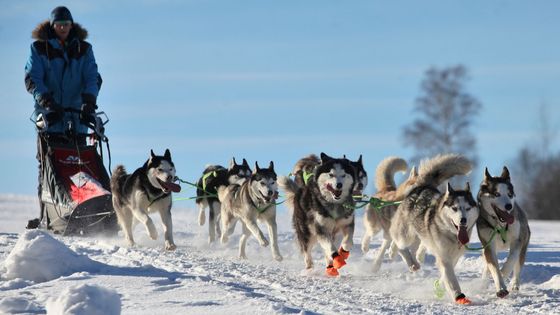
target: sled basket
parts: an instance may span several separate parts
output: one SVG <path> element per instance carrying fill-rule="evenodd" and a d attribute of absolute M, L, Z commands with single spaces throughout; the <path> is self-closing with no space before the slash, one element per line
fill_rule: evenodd
<path fill-rule="evenodd" d="M 47 216 L 47 228 L 63 235 L 87 235 L 100 233 L 114 235 L 118 230 L 117 218 L 112 205 L 112 198 L 110 190 L 110 180 L 101 158 L 97 151 L 97 145 L 78 144 L 62 143 L 44 137 L 41 150 L 42 164 L 40 201 L 43 213 Z"/>

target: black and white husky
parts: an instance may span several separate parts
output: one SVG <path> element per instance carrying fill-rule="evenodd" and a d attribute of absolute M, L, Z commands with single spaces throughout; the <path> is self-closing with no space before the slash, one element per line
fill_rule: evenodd
<path fill-rule="evenodd" d="M 362 159 L 362 154 L 357 161 L 350 161 L 351 164 L 355 171 L 355 182 L 352 195 L 353 194 L 354 198 L 360 198 L 363 194 L 363 192 L 367 186 L 368 182 L 368 176 L 363 164 Z M 346 158 L 346 156 L 343 157 Z"/>
<path fill-rule="evenodd" d="M 275 201 L 278 197 L 277 176 L 274 170 L 274 165 L 271 161 L 268 168 L 261 168 L 255 162 L 255 169 L 249 178 L 240 184 L 234 184 L 226 186 L 220 186 L 218 189 L 218 196 L 222 206 L 221 220 L 222 228 L 222 232 L 221 239 L 222 243 L 227 243 L 229 237 L 233 232 L 236 221 L 241 221 L 243 229 L 243 233 L 239 241 L 239 257 L 245 259 L 247 258 L 245 250 L 247 239 L 251 234 L 256 238 L 261 246 L 268 246 L 269 242 L 265 237 L 258 226 L 257 221 L 264 221 L 268 228 L 273 258 L 280 262 L 283 258 L 279 252 L 276 219 L 276 206 Z"/>
<path fill-rule="evenodd" d="M 530 231 L 526 214 L 515 201 L 514 187 L 511 182 L 509 170 L 505 166 L 500 177 L 492 177 L 487 168 L 477 197 L 480 210 L 480 215 L 477 221 L 477 228 L 480 241 L 483 246 L 484 256 L 486 263 L 483 275 L 489 270 L 493 278 L 498 298 L 503 298 L 509 294 L 503 277 L 509 277 L 513 270 L 513 277 L 511 283 L 511 289 L 515 291 L 519 290 L 520 273 L 525 261 L 526 253 L 530 238 Z M 498 250 L 509 250 L 509 254 L 500 272 L 496 254 Z"/>
<path fill-rule="evenodd" d="M 332 158 L 321 152 L 321 163 L 315 168 L 312 179 L 305 186 L 301 187 L 288 177 L 280 177 L 279 184 L 286 194 L 285 198 L 287 206 L 293 210 L 293 224 L 299 245 L 304 257 L 306 268 L 310 269 L 313 267 L 312 250 L 315 244 L 319 243 L 324 252 L 327 263 L 327 275 L 337 276 L 340 268 L 346 264 L 346 260 L 353 245 L 354 223 L 354 201 L 352 197 L 353 188 L 355 183 L 355 170 L 347 159 L 340 159 Z M 335 236 L 339 231 L 343 234 L 342 244 L 338 250 L 335 244 Z"/>
<path fill-rule="evenodd" d="M 130 246 L 135 245 L 132 233 L 134 225 L 138 222 L 144 224 L 151 239 L 156 240 L 158 233 L 151 218 L 147 214 L 159 212 L 163 225 L 166 251 L 176 249 L 173 239 L 171 208 L 172 204 L 171 192 L 180 192 L 180 186 L 174 183 L 176 170 L 168 148 L 163 156 L 156 156 L 152 150 L 151 155 L 144 165 L 128 175 L 123 165 L 118 165 L 113 172 L 111 179 L 112 201 L 120 225 Z"/>
<path fill-rule="evenodd" d="M 454 271 L 455 266 L 460 257 L 464 254 L 465 246 L 469 241 L 470 235 L 478 217 L 479 211 L 468 184 L 465 190 L 454 190 L 449 183 L 446 192 L 442 194 L 437 187 L 446 180 L 456 175 L 464 175 L 470 172 L 472 166 L 467 159 L 459 155 L 440 155 L 422 163 L 419 169 L 417 180 L 412 189 L 398 207 L 392 221 L 390 234 L 402 257 L 412 272 L 417 270 L 421 267 L 416 259 L 411 253 L 410 249 L 417 248 L 420 242 L 435 256 L 437 265 L 441 275 L 441 281 L 448 293 L 458 304 L 469 304 L 470 302 L 462 292 Z"/>
<path fill-rule="evenodd" d="M 220 222 L 221 205 L 217 195 L 217 189 L 221 186 L 227 186 L 231 184 L 240 184 L 251 176 L 252 172 L 245 158 L 241 164 L 237 164 L 233 157 L 228 168 L 218 165 L 213 165 L 207 166 L 197 184 L 197 196 L 196 203 L 199 209 L 198 222 L 200 226 L 204 225 L 206 220 L 205 209 L 209 209 L 208 223 L 209 235 L 209 243 L 213 243 L 216 239 L 221 237 Z"/>

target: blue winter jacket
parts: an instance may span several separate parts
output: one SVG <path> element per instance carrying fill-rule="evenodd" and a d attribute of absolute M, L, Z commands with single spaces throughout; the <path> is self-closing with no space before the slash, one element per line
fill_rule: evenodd
<path fill-rule="evenodd" d="M 27 91 L 33 95 L 35 102 L 35 110 L 32 118 L 36 119 L 38 114 L 44 111 L 40 101 L 50 93 L 54 101 L 65 109 L 71 109 L 75 111 L 65 111 L 63 119 L 53 123 L 49 123 L 47 130 L 41 130 L 51 133 L 57 133 L 66 132 L 71 121 L 76 133 L 87 133 L 87 128 L 79 119 L 79 111 L 84 102 L 83 97 L 95 102 L 101 85 L 101 80 L 91 45 L 84 41 L 88 31 L 75 22 L 63 48 L 48 20 L 36 26 L 38 27 L 32 32 L 32 37 L 36 40 L 31 46 L 31 54 L 25 67 L 25 82 Z"/>

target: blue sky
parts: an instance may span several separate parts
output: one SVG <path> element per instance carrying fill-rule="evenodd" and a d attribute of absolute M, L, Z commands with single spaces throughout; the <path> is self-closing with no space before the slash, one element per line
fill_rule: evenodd
<path fill-rule="evenodd" d="M 227 165 L 232 156 L 266 164 L 273 159 L 279 174 L 288 174 L 296 160 L 306 154 L 324 152 L 334 156 L 345 154 L 351 158 L 363 155 L 367 170 L 373 175 L 377 163 L 390 154 L 411 158 L 411 148 L 404 147 L 401 136 L 403 127 L 414 119 L 413 107 L 425 71 L 431 66 L 444 67 L 462 64 L 469 69 L 470 80 L 465 88 L 484 105 L 472 129 L 477 138 L 480 163 L 496 172 L 513 159 L 520 148 L 537 139 L 539 105 L 548 105 L 550 122 L 557 130 L 560 126 L 560 41 L 560 1 L 214 1 L 82 1 L 70 2 L 2 0 L 0 16 L 0 102 L 3 113 L 0 117 L 1 172 L 0 193 L 34 194 L 36 185 L 35 132 L 28 119 L 33 107 L 32 98 L 25 90 L 23 79 L 33 28 L 48 17 L 53 7 L 63 4 L 70 8 L 75 21 L 87 28 L 104 83 L 98 99 L 99 107 L 110 116 L 107 134 L 110 139 L 113 166 L 123 164 L 131 171 L 147 160 L 150 148 L 160 153 L 170 147 L 180 177 L 195 181 L 208 163 Z M 556 138 L 552 150 L 560 151 L 560 141 Z M 194 193 L 185 187 L 184 197 Z M 371 180 L 368 192 L 374 191 Z"/>

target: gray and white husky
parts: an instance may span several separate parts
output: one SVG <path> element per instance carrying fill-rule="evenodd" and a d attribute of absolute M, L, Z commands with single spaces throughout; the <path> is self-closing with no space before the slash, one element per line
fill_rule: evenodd
<path fill-rule="evenodd" d="M 229 237 L 233 232 L 236 221 L 241 221 L 243 229 L 243 233 L 239 241 L 239 257 L 245 259 L 247 258 L 245 250 L 247 239 L 251 234 L 256 238 L 261 246 L 268 246 L 269 242 L 265 237 L 257 224 L 257 221 L 264 221 L 268 228 L 273 258 L 280 262 L 283 258 L 279 251 L 278 242 L 276 216 L 276 206 L 275 201 L 278 196 L 277 176 L 274 170 L 274 165 L 271 161 L 268 168 L 261 168 L 255 162 L 255 168 L 250 178 L 240 184 L 234 184 L 226 186 L 220 186 L 218 189 L 218 197 L 222 205 L 221 221 L 222 227 L 222 232 L 221 239 L 222 243 L 227 243 Z"/>
<path fill-rule="evenodd" d="M 133 232 L 134 225 L 139 222 L 143 223 L 151 239 L 156 240 L 158 233 L 151 218 L 147 215 L 158 211 L 162 219 L 165 242 L 165 250 L 176 250 L 173 237 L 171 209 L 172 203 L 171 192 L 180 192 L 180 186 L 174 183 L 176 170 L 168 148 L 163 156 L 156 156 L 152 150 L 151 155 L 144 165 L 128 175 L 123 165 L 118 165 L 113 172 L 111 179 L 112 201 L 120 225 L 130 246 L 134 245 Z"/>
<path fill-rule="evenodd" d="M 346 264 L 346 260 L 353 245 L 354 223 L 354 201 L 352 197 L 352 193 L 355 182 L 355 170 L 347 159 L 332 158 L 321 152 L 321 163 L 315 168 L 312 179 L 305 186 L 301 187 L 288 177 L 280 177 L 279 184 L 286 194 L 285 198 L 287 206 L 293 211 L 293 224 L 299 245 L 304 257 L 306 268 L 310 270 L 313 266 L 312 251 L 315 244 L 319 243 L 324 253 L 327 264 L 327 274 L 331 276 L 337 276 L 340 268 Z M 340 232 L 343 236 L 341 245 L 338 251 L 335 243 L 335 235 Z"/>
<path fill-rule="evenodd" d="M 437 265 L 441 275 L 441 281 L 448 293 L 458 304 L 469 304 L 470 302 L 462 292 L 454 271 L 455 266 L 459 258 L 464 254 L 465 246 L 469 241 L 470 235 L 478 217 L 479 211 L 468 184 L 464 190 L 454 190 L 449 183 L 446 192 L 442 194 L 437 187 L 445 181 L 456 175 L 465 175 L 471 171 L 471 164 L 464 156 L 450 154 L 446 155 L 439 155 L 421 164 L 416 182 L 411 190 L 397 209 L 390 228 L 390 234 L 402 257 L 412 272 L 417 270 L 421 267 L 409 250 L 418 246 L 420 242 L 435 256 Z"/>
<path fill-rule="evenodd" d="M 480 241 L 483 246 L 485 262 L 484 276 L 489 270 L 493 278 L 498 297 L 503 298 L 509 294 L 504 281 L 504 277 L 509 277 L 513 270 L 513 277 L 511 283 L 511 289 L 515 291 L 519 290 L 520 273 L 525 261 L 526 254 L 530 238 L 530 231 L 526 214 L 515 201 L 514 187 L 511 182 L 509 170 L 504 166 L 502 173 L 499 177 L 492 177 L 487 168 L 477 197 L 480 210 L 480 215 L 477 221 L 477 228 Z M 497 250 L 509 250 L 509 254 L 501 270 L 499 270 L 497 255 Z"/>
<path fill-rule="evenodd" d="M 371 238 L 382 230 L 383 232 L 383 241 L 374 258 L 373 263 L 373 272 L 378 271 L 381 265 L 386 250 L 391 246 L 390 255 L 392 259 L 396 253 L 396 249 L 392 242 L 389 230 L 391 225 L 391 221 L 397 208 L 397 205 L 391 205 L 378 209 L 368 203 L 364 213 L 364 221 L 365 233 L 362 242 L 362 251 L 365 253 L 369 251 L 370 242 Z M 402 201 L 406 195 L 406 191 L 415 182 L 417 175 L 416 168 L 413 167 L 407 180 L 398 186 L 395 184 L 394 177 L 395 173 L 400 172 L 405 172 L 408 167 L 407 162 L 401 158 L 392 156 L 386 158 L 380 162 L 376 170 L 375 184 L 377 191 L 374 197 L 378 198 L 384 201 Z"/>
<path fill-rule="evenodd" d="M 204 225 L 206 220 L 205 209 L 209 208 L 208 230 L 209 228 L 209 243 L 213 243 L 216 239 L 221 237 L 220 222 L 221 205 L 217 195 L 217 189 L 221 186 L 227 186 L 231 184 L 240 184 L 251 176 L 252 172 L 245 158 L 241 164 L 237 164 L 233 157 L 228 168 L 218 165 L 213 165 L 207 166 L 197 183 L 197 196 L 196 203 L 199 209 L 198 222 L 200 226 Z"/>

